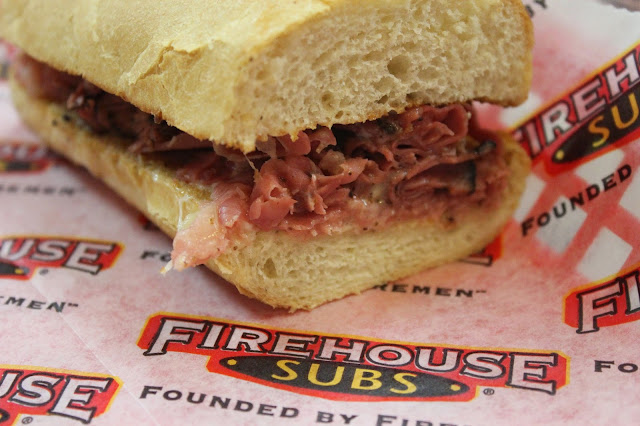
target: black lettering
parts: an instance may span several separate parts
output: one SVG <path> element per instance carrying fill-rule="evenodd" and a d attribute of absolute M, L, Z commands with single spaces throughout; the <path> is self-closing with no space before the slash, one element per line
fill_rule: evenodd
<path fill-rule="evenodd" d="M 381 426 L 386 424 L 390 424 L 397 418 L 396 416 L 386 415 L 378 415 L 377 417 L 376 426 Z"/>
<path fill-rule="evenodd" d="M 66 304 L 66 302 L 59 302 L 61 303 L 56 302 L 52 302 L 52 303 L 48 305 L 47 310 L 53 310 L 60 313 L 61 312 L 62 312 L 64 307 Z"/>
<path fill-rule="evenodd" d="M 226 409 L 228 408 L 231 400 L 228 398 L 224 398 L 224 400 L 221 398 L 217 396 L 213 396 L 210 405 L 210 407 L 214 407 L 218 404 L 221 408 Z"/>
<path fill-rule="evenodd" d="M 610 366 L 615 364 L 614 361 L 595 360 L 594 371 L 597 372 L 602 372 L 604 368 L 609 369 L 612 367 Z"/>
<path fill-rule="evenodd" d="M 392 288 L 392 292 L 399 292 L 406 293 L 406 289 L 407 285 L 405 284 L 393 284 Z"/>
<path fill-rule="evenodd" d="M 625 373 L 633 373 L 637 371 L 639 367 L 635 364 L 629 363 L 623 363 L 618 366 L 618 370 Z"/>
<path fill-rule="evenodd" d="M 27 308 L 32 309 L 42 309 L 42 307 L 40 306 L 44 305 L 45 302 L 43 302 L 32 300 L 27 307 Z"/>
<path fill-rule="evenodd" d="M 554 216 L 559 219 L 565 215 L 567 211 L 564 201 L 560 203 L 561 208 L 562 206 L 562 211 L 560 212 L 557 211 L 558 206 L 554 206 L 553 209 Z"/>
<path fill-rule="evenodd" d="M 620 182 L 622 182 L 627 179 L 631 176 L 632 170 L 631 168 L 627 163 L 617 170 Z"/>
<path fill-rule="evenodd" d="M 602 180 L 604 191 L 608 191 L 610 189 L 616 186 L 616 182 L 614 180 L 614 176 L 615 175 L 611 174 L 602 179 Z"/>
<path fill-rule="evenodd" d="M 163 398 L 170 401 L 180 400 L 182 396 L 182 392 L 175 390 L 170 390 L 163 393 Z"/>
<path fill-rule="evenodd" d="M 595 198 L 600 194 L 600 190 L 598 186 L 595 184 L 586 188 L 587 197 L 589 201 L 593 200 Z"/>
<path fill-rule="evenodd" d="M 413 288 L 412 292 L 415 293 L 419 293 L 430 294 L 430 287 L 428 286 L 413 286 Z"/>
<path fill-rule="evenodd" d="M 357 416 L 358 415 L 354 415 L 348 416 L 349 415 L 340 414 L 340 415 L 343 419 L 344 420 L 344 424 L 350 424 L 352 420 L 356 418 Z"/>
<path fill-rule="evenodd" d="M 550 215 L 549 213 L 545 212 L 544 211 L 537 219 L 537 223 L 539 227 L 543 227 L 547 225 L 550 221 L 551 216 Z"/>
<path fill-rule="evenodd" d="M 12 296 L 10 297 L 9 297 L 5 303 L 5 305 L 14 304 L 18 306 L 23 306 L 21 305 L 25 302 L 25 298 L 16 298 Z"/>
<path fill-rule="evenodd" d="M 570 197 L 570 200 L 572 211 L 576 209 L 576 204 L 580 205 L 580 206 L 584 205 L 583 193 L 580 193 L 576 196 L 574 196 Z"/>
<path fill-rule="evenodd" d="M 250 402 L 246 401 L 238 400 L 235 405 L 234 410 L 237 411 L 248 412 L 252 410 L 253 406 L 254 405 Z"/>
<path fill-rule="evenodd" d="M 190 391 L 187 397 L 187 401 L 195 404 L 199 404 L 203 402 L 206 397 L 206 395 L 202 393 L 201 392 L 199 398 L 196 402 L 194 399 L 195 393 Z"/>
<path fill-rule="evenodd" d="M 296 408 L 290 407 L 283 407 L 282 411 L 281 412 L 280 417 L 290 418 L 294 418 L 298 416 L 299 412 L 300 411 Z"/>
<path fill-rule="evenodd" d="M 456 292 L 456 297 L 464 296 L 468 297 L 472 297 L 473 293 L 473 290 L 469 290 L 457 289 Z"/>
<path fill-rule="evenodd" d="M 142 392 L 140 396 L 140 399 L 146 399 L 147 395 L 153 395 L 157 394 L 158 391 L 162 390 L 162 387 L 158 386 L 149 386 L 145 385 Z"/>
<path fill-rule="evenodd" d="M 73 196 L 75 192 L 75 189 L 70 187 L 64 187 L 59 190 L 60 194 L 63 195 Z"/>
<path fill-rule="evenodd" d="M 521 225 L 522 233 L 523 237 L 526 236 L 530 229 L 534 228 L 533 227 L 534 218 L 527 218 Z"/>
<path fill-rule="evenodd" d="M 149 251 L 145 250 L 141 256 L 141 259 L 145 259 L 149 257 L 154 257 L 158 255 L 159 253 L 155 251 Z"/>
<path fill-rule="evenodd" d="M 437 289 L 436 287 L 436 295 L 449 297 L 451 294 L 451 289 L 438 287 Z"/>
<path fill-rule="evenodd" d="M 273 409 L 274 411 L 277 407 L 277 406 L 265 404 L 260 404 L 257 413 L 259 415 L 274 416 Z"/>
<path fill-rule="evenodd" d="M 316 418 L 316 423 L 332 423 L 334 415 L 332 413 L 328 413 L 320 411 L 318 411 Z"/>

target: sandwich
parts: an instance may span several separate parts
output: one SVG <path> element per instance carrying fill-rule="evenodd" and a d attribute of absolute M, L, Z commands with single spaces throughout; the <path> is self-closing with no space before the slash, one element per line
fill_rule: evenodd
<path fill-rule="evenodd" d="M 173 238 L 172 258 L 164 272 L 205 264 L 244 294 L 279 308 L 305 309 L 472 254 L 493 240 L 509 220 L 517 204 L 530 165 L 526 153 L 506 134 L 480 128 L 473 112 L 476 100 L 510 107 L 526 100 L 531 79 L 532 26 L 520 0 L 307 0 L 89 1 L 77 0 L 5 0 L 0 3 L 0 35 L 22 50 L 11 69 L 13 101 L 24 120 L 51 148 L 88 169 Z"/>

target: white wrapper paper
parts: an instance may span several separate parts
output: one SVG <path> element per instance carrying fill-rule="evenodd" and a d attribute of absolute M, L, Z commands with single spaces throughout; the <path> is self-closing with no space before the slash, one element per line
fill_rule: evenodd
<path fill-rule="evenodd" d="M 21 123 L 11 105 L 7 82 L 0 79 L 0 316 L 0 423 L 12 424 L 276 424 L 389 425 L 636 424 L 640 418 L 640 327 L 640 58 L 640 17 L 638 1 L 620 2 L 525 0 L 535 26 L 534 77 L 530 98 L 522 107 L 505 110 L 481 105 L 481 119 L 487 126 L 511 129 L 533 158 L 533 168 L 520 206 L 502 236 L 481 254 L 311 310 L 290 315 L 239 295 L 235 288 L 204 268 L 160 275 L 172 242 L 94 178 L 46 150 Z M 0 44 L 1 70 L 13 54 L 9 45 Z"/>

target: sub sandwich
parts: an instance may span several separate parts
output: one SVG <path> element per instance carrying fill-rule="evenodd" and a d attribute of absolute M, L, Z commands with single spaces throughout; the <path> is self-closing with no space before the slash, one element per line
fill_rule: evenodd
<path fill-rule="evenodd" d="M 530 162 L 522 149 L 506 134 L 481 129 L 474 118 L 473 101 L 491 102 L 508 107 L 526 100 L 531 78 L 532 26 L 520 0 L 308 0 L 139 0 L 134 2 L 73 0 L 3 0 L 0 4 L 0 35 L 22 49 L 10 72 L 14 101 L 25 122 L 52 148 L 86 168 L 143 213 L 173 239 L 172 259 L 165 271 L 205 264 L 245 294 L 278 308 L 305 309 L 472 254 L 491 242 L 509 220 L 523 189 Z"/>

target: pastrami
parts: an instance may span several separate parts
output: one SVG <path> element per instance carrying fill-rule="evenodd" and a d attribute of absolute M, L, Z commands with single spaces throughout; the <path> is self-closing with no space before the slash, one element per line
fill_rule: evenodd
<path fill-rule="evenodd" d="M 384 227 L 395 221 L 426 217 L 447 222 L 454 221 L 458 213 L 473 204 L 495 204 L 506 183 L 508 170 L 502 158 L 502 141 L 487 131 L 476 131 L 471 121 L 472 109 L 469 104 L 456 104 L 439 107 L 425 105 L 362 123 L 322 127 L 298 133 L 294 138 L 288 135 L 272 137 L 256 143 L 256 151 L 247 154 L 207 141 L 199 140 L 138 109 L 121 98 L 105 92 L 87 81 L 53 69 L 22 54 L 16 74 L 17 79 L 31 95 L 63 104 L 96 133 L 114 133 L 130 141 L 129 151 L 139 154 L 153 153 L 175 167 L 176 176 L 182 180 L 212 187 L 212 201 L 175 237 L 174 264 L 180 268 L 200 263 L 223 252 L 229 243 L 229 235 L 248 225 L 264 231 L 280 230 L 307 235 L 327 234 Z"/>

